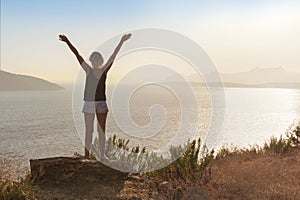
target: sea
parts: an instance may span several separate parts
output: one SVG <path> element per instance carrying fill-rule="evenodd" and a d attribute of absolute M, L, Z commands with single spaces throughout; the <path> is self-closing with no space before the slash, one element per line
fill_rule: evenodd
<path fill-rule="evenodd" d="M 193 87 L 193 97 L 178 99 L 176 94 L 154 86 L 151 88 L 146 88 L 133 94 L 131 99 L 122 98 L 117 101 L 108 103 L 109 109 L 106 131 L 107 138 L 115 134 L 118 138 L 126 138 L 130 140 L 131 144 L 145 146 L 156 151 L 162 150 L 166 146 L 185 143 L 187 138 L 193 139 L 199 137 L 205 142 L 210 137 L 211 148 L 218 148 L 225 146 L 245 148 L 256 145 L 261 146 L 273 136 L 278 137 L 285 134 L 300 118 L 300 90 L 294 89 L 259 88 L 225 88 L 222 92 L 222 98 L 213 99 L 213 91 L 209 91 L 200 87 Z M 33 159 L 58 156 L 67 156 L 72 155 L 76 152 L 83 154 L 84 122 L 83 113 L 81 112 L 83 100 L 74 94 L 74 88 L 70 87 L 65 90 L 55 91 L 10 91 L 0 92 L 0 157 L 12 160 L 18 167 L 20 171 L 29 170 L 29 160 Z M 114 96 L 112 91 L 107 99 L 117 98 L 118 94 Z M 195 98 L 196 101 L 186 99 Z M 97 137 L 96 130 L 93 137 Z M 196 105 L 188 105 L 196 102 Z"/>

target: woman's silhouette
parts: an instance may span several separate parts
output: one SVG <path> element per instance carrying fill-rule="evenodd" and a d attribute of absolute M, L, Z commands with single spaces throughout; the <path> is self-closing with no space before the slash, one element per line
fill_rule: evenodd
<path fill-rule="evenodd" d="M 128 40 L 131 36 L 131 34 L 125 34 L 121 39 L 119 43 L 115 49 L 113 53 L 105 64 L 102 55 L 98 52 L 94 52 L 90 55 L 89 59 L 91 63 L 92 67 L 84 61 L 82 57 L 76 49 L 65 35 L 59 35 L 59 39 L 67 44 L 68 46 L 75 55 L 79 63 L 86 73 L 86 80 L 84 94 L 84 104 L 82 112 L 84 113 L 86 133 L 85 136 L 85 152 L 84 157 L 89 159 L 89 154 L 91 146 L 92 141 L 93 127 L 95 114 L 96 114 L 98 122 L 97 130 L 99 135 L 100 151 L 100 159 L 107 159 L 104 152 L 105 148 L 105 127 L 108 109 L 106 102 L 106 95 L 105 91 L 106 87 L 106 81 L 107 73 L 111 67 L 120 49 L 124 42 Z"/>

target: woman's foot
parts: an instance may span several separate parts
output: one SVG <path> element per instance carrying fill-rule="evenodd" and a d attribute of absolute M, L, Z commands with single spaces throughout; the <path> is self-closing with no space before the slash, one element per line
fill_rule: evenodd
<path fill-rule="evenodd" d="M 87 156 L 82 155 L 77 152 L 75 153 L 74 153 L 73 157 L 79 159 L 90 159 L 86 157 Z"/>
<path fill-rule="evenodd" d="M 90 154 L 88 150 L 86 149 L 85 148 L 85 153 L 84 158 L 89 159 L 90 158 Z"/>

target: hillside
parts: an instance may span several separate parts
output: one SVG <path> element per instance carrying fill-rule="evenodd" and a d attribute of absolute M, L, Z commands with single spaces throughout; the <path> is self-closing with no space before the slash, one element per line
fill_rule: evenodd
<path fill-rule="evenodd" d="M 64 89 L 64 88 L 54 83 L 52 83 L 43 79 L 38 78 L 31 76 L 16 74 L 15 74 L 0 70 L 0 91 L 7 91 L 28 90 L 60 90 Z"/>

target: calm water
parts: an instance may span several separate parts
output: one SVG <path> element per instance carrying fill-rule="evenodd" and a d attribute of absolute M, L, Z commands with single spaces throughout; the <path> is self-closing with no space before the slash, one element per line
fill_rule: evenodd
<path fill-rule="evenodd" d="M 73 119 L 72 106 L 72 93 L 67 89 L 66 91 L 32 92 L 0 92 L 0 155 L 8 158 L 20 160 L 23 167 L 28 167 L 28 160 L 32 158 L 40 158 L 44 157 L 70 155 L 76 152 L 83 153 L 83 147 L 76 130 Z M 273 136 L 278 136 L 284 133 L 287 128 L 300 116 L 300 90 L 286 89 L 265 89 L 227 88 L 225 91 L 226 102 L 225 107 L 225 116 L 222 130 L 217 142 L 218 147 L 224 144 L 241 147 L 245 147 L 255 144 L 261 145 L 266 140 Z M 176 100 L 171 98 L 163 98 L 167 100 L 162 103 L 168 114 L 167 122 L 168 126 L 161 130 L 161 134 L 153 139 L 154 147 L 157 142 L 162 142 L 167 138 L 172 136 L 172 134 L 178 127 L 180 119 L 180 110 L 176 104 Z M 155 103 L 155 99 L 160 99 L 161 94 L 152 94 L 151 97 L 143 98 L 143 102 L 131 110 L 133 120 L 138 124 L 142 126 L 149 122 L 148 109 L 151 104 Z M 201 106 L 200 114 L 202 119 L 199 125 L 199 130 L 189 130 L 197 134 L 208 127 L 210 116 L 209 101 L 206 101 L 202 90 L 198 90 L 197 98 L 201 99 Z M 115 134 L 122 135 L 120 130 L 110 114 L 108 119 L 107 130 L 108 135 Z M 83 119 L 79 114 L 76 120 L 79 121 Z M 136 101 L 139 102 L 137 94 Z"/>

